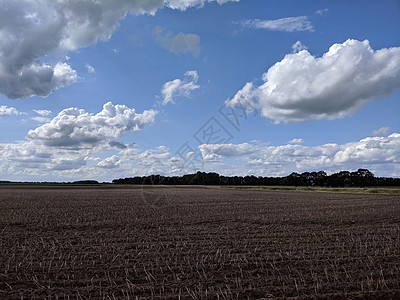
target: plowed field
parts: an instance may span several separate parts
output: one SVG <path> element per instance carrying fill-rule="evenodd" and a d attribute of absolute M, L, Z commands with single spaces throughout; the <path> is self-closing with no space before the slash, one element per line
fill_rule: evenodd
<path fill-rule="evenodd" d="M 0 187 L 0 299 L 262 299 L 271 298 L 322 299 L 400 299 L 400 197 L 392 196 L 231 190 L 196 187 Z"/>

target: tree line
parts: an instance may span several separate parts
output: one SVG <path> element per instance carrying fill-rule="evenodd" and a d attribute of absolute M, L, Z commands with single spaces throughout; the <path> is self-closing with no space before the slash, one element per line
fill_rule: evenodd
<path fill-rule="evenodd" d="M 248 186 L 255 185 L 298 186 L 344 187 L 386 186 L 400 186 L 400 178 L 375 177 L 373 173 L 366 169 L 359 169 L 353 172 L 343 171 L 329 175 L 325 171 L 313 172 L 305 172 L 301 174 L 294 172 L 289 175 L 284 177 L 240 176 L 223 176 L 213 172 L 199 172 L 191 174 L 187 174 L 182 176 L 164 176 L 160 175 L 140 176 L 116 179 L 112 181 L 115 184 L 157 185 L 232 185 L 239 186 L 244 185 Z"/>

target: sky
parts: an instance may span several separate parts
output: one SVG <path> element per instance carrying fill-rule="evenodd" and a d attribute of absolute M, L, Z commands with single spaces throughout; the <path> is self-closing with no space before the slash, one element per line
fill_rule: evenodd
<path fill-rule="evenodd" d="M 377 176 L 400 177 L 400 2 L 396 0 L 334 0 L 117 0 L 0 0 L 0 180 L 25 181 L 70 181 L 90 179 L 107 182 L 120 178 L 157 174 L 173 176 L 202 171 L 229 176 L 285 176 L 293 172 L 309 172 L 323 170 L 330 174 L 343 170 L 368 169 Z"/>

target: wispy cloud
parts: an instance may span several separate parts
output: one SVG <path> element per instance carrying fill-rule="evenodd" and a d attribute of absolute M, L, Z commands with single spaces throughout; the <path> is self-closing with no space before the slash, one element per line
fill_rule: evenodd
<path fill-rule="evenodd" d="M 197 83 L 199 77 L 196 70 L 192 71 L 186 71 L 184 79 L 177 79 L 170 81 L 166 82 L 163 86 L 161 93 L 163 97 L 162 105 L 165 105 L 169 103 L 175 103 L 176 99 L 180 97 L 191 98 L 191 92 L 201 87 Z"/>
<path fill-rule="evenodd" d="M 46 117 L 38 116 L 34 117 L 31 118 L 31 119 L 39 123 L 47 123 L 51 121 L 51 119 Z"/>
<path fill-rule="evenodd" d="M 299 52 L 303 50 L 307 50 L 308 48 L 299 41 L 296 42 L 296 43 L 292 45 L 293 54 L 294 53 L 295 53 Z"/>
<path fill-rule="evenodd" d="M 42 123 L 47 123 L 51 121 L 52 120 L 48 117 L 51 113 L 51 111 L 49 110 L 39 110 L 33 109 L 34 112 L 40 116 L 31 117 L 31 119 L 37 122 Z"/>
<path fill-rule="evenodd" d="M 291 140 L 290 139 L 289 144 L 303 144 L 304 142 L 304 140 L 300 138 L 295 138 Z"/>
<path fill-rule="evenodd" d="M 170 32 L 163 33 L 163 29 L 158 25 L 154 30 L 154 34 L 157 42 L 164 48 L 169 51 L 176 54 L 180 54 L 191 53 L 194 57 L 198 57 L 200 53 L 201 49 L 200 44 L 200 38 L 198 35 L 189 33 L 189 34 L 180 33 L 176 35 Z"/>
<path fill-rule="evenodd" d="M 325 9 L 317 10 L 315 13 L 315 14 L 322 15 L 326 14 L 328 11 L 328 10 L 326 7 Z"/>
<path fill-rule="evenodd" d="M 290 17 L 272 20 L 262 20 L 258 19 L 241 21 L 243 22 L 239 23 L 244 27 L 256 29 L 265 29 L 275 31 L 295 32 L 296 31 L 308 31 L 313 32 L 314 28 L 309 20 L 307 16 L 300 16 L 298 17 Z"/>
<path fill-rule="evenodd" d="M 215 1 L 216 2 L 220 5 L 224 4 L 228 2 L 238 2 L 241 0 L 165 0 L 166 4 L 169 7 L 173 9 L 178 9 L 184 11 L 189 8 L 192 7 L 199 7 L 197 8 L 203 7 L 206 2 L 211 2 Z"/>
<path fill-rule="evenodd" d="M 378 129 L 371 132 L 373 133 L 369 134 L 372 136 L 384 136 L 388 135 L 389 131 L 390 133 L 391 128 L 389 127 L 382 127 Z"/>
<path fill-rule="evenodd" d="M 42 116 L 47 116 L 51 114 L 51 111 L 49 110 L 39 110 L 33 109 L 34 112 Z"/>
<path fill-rule="evenodd" d="M 89 64 L 86 64 L 85 66 L 89 74 L 90 73 L 95 73 L 95 71 L 94 67 Z"/>

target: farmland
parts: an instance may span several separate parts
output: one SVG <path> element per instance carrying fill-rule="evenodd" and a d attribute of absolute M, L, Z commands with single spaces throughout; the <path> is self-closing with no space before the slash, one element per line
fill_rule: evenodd
<path fill-rule="evenodd" d="M 199 187 L 106 186 L 72 187 L 13 187 L 1 186 L 0 194 L 0 299 L 235 299 L 289 298 L 306 299 L 350 299 L 400 298 L 400 197 L 396 195 L 365 195 L 332 193 L 219 189 Z"/>

